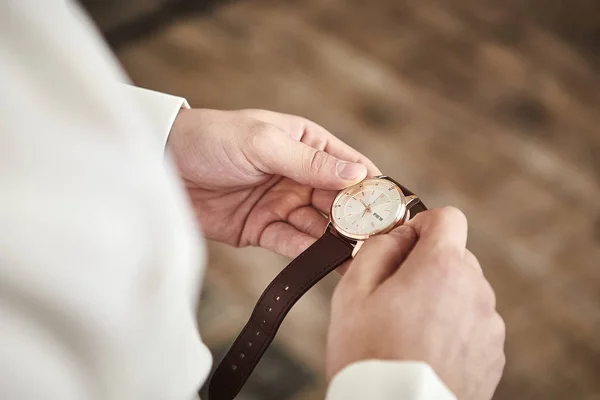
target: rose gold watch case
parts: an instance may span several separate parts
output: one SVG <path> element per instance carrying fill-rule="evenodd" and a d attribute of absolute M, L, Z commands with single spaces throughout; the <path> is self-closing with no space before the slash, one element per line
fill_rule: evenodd
<path fill-rule="evenodd" d="M 329 215 L 329 221 L 339 235 L 344 238 L 357 241 L 363 241 L 372 236 L 387 233 L 400 224 L 408 220 L 409 214 L 408 205 L 418 198 L 415 196 L 406 196 L 398 185 L 394 181 L 383 175 L 366 179 L 354 185 L 340 191 L 333 201 Z M 333 208 L 339 201 L 342 196 L 347 192 L 368 181 L 376 181 L 379 180 L 386 180 L 387 182 L 391 182 L 398 192 L 400 196 L 401 203 L 397 211 L 393 222 L 388 226 L 380 230 L 375 233 L 362 235 L 354 234 L 347 232 L 337 224 L 333 217 Z"/>

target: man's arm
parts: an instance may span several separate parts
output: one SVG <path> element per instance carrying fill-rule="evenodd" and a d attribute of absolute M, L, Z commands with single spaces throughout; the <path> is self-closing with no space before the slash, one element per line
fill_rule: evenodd
<path fill-rule="evenodd" d="M 328 391 L 327 400 L 342 400 L 363 399 L 392 400 L 400 398 L 407 400 L 455 400 L 454 396 L 426 363 L 416 362 L 370 360 L 353 364 L 341 371 L 333 378 Z M 133 101 L 154 121 L 153 126 L 155 130 L 153 136 L 159 139 L 162 144 L 166 144 L 173 123 L 178 113 L 181 108 L 189 108 L 189 104 L 183 98 L 124 84 L 124 89 Z"/>
<path fill-rule="evenodd" d="M 332 380 L 327 396 L 327 400 L 339 400 L 366 399 L 389 400 L 401 398 L 405 400 L 455 400 L 454 396 L 426 363 L 418 362 L 388 361 L 371 360 L 353 364 L 338 373 Z M 165 144 L 173 123 L 181 107 L 189 108 L 187 101 L 182 98 L 132 86 L 124 85 L 125 90 L 130 97 L 154 122 L 153 126 L 156 130 L 153 136 L 160 139 L 160 143 Z"/>

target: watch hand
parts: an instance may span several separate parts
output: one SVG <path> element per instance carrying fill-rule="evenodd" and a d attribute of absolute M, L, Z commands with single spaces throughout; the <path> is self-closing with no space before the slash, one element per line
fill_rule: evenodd
<path fill-rule="evenodd" d="M 366 207 L 364 208 L 369 208 L 369 206 L 361 199 L 357 199 L 362 203 L 362 205 Z"/>
<path fill-rule="evenodd" d="M 371 207 L 373 204 L 383 196 L 383 192 L 382 194 L 379 195 L 381 196 L 379 196 L 371 203 L 367 206 L 367 208 Z"/>

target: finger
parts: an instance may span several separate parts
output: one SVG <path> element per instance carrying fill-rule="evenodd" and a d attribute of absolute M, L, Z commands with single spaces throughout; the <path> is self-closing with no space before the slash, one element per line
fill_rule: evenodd
<path fill-rule="evenodd" d="M 462 260 L 465 252 L 467 239 L 468 225 L 465 215 L 459 210 L 453 207 L 444 207 L 426 211 L 418 214 L 415 218 L 406 223 L 407 225 L 412 226 L 418 234 L 419 239 L 410 257 L 418 259 L 418 262 L 414 263 L 415 267 L 423 265 L 437 266 L 445 257 Z"/>
<path fill-rule="evenodd" d="M 296 257 L 315 242 L 315 238 L 300 231 L 287 223 L 281 221 L 277 221 L 267 226 L 261 235 L 259 242 L 259 246 L 267 249 L 284 256 L 292 258 Z"/>
<path fill-rule="evenodd" d="M 328 223 L 328 219 L 321 214 L 321 213 L 311 206 L 306 206 L 297 209 L 291 212 L 288 217 L 288 223 L 300 231 L 315 238 L 321 237 Z"/>
<path fill-rule="evenodd" d="M 353 292 L 367 295 L 372 292 L 391 275 L 396 271 L 411 251 L 417 240 L 417 232 L 410 226 L 404 225 L 395 229 L 386 235 L 375 236 L 366 241 L 351 264 L 344 276 L 345 284 L 351 287 Z"/>
<path fill-rule="evenodd" d="M 311 201 L 312 205 L 318 210 L 324 214 L 329 215 L 333 202 L 335 198 L 339 192 L 338 190 L 323 190 L 317 189 L 313 191 Z"/>
<path fill-rule="evenodd" d="M 318 124 L 308 119 L 302 117 L 286 114 L 263 110 L 244 110 L 243 112 L 247 115 L 264 122 L 272 124 L 287 132 L 294 138 L 305 143 L 310 146 L 319 150 L 322 150 L 342 160 L 356 162 L 360 163 L 366 166 L 368 171 L 368 176 L 372 176 L 381 175 L 381 172 L 372 161 Z"/>
<path fill-rule="evenodd" d="M 333 190 L 344 188 L 359 182 L 367 176 L 367 169 L 364 165 L 339 159 L 321 150 L 316 149 L 298 141 L 284 132 L 273 126 L 261 130 L 254 135 L 246 155 L 258 169 L 266 173 L 284 176 L 314 188 Z"/>
<path fill-rule="evenodd" d="M 482 272 L 482 268 L 478 260 L 475 256 L 470 250 L 466 249 L 464 255 L 464 262 L 468 265 Z"/>
<path fill-rule="evenodd" d="M 302 137 L 302 141 L 310 145 L 314 142 L 319 143 L 325 142 L 325 146 L 323 150 L 332 155 L 341 159 L 360 163 L 366 166 L 368 171 L 368 176 L 374 176 L 381 175 L 381 171 L 377 168 L 373 162 L 365 156 L 319 125 L 309 120 L 303 119 L 304 123 L 304 132 Z"/>

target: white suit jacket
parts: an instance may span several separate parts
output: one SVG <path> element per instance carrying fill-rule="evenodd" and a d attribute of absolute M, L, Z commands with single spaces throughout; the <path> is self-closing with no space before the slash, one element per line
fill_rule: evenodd
<path fill-rule="evenodd" d="M 50 399 L 71 400 L 94 399 L 163 399 L 176 400 L 193 399 L 210 371 L 212 359 L 197 330 L 195 314 L 206 256 L 186 199 L 171 163 L 163 159 L 165 141 L 184 99 L 119 84 L 128 81 L 86 16 L 72 3 L 55 0 L 7 0 L 0 2 L 0 398 L 8 400 Z M 351 365 L 336 375 L 330 385 L 326 399 L 399 399 L 414 400 L 455 398 L 425 363 L 370 360 Z"/>

